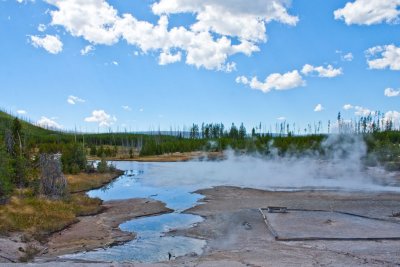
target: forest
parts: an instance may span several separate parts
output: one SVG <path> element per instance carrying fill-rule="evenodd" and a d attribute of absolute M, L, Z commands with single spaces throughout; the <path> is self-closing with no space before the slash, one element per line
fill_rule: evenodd
<path fill-rule="evenodd" d="M 324 154 L 321 144 L 329 134 L 322 134 L 322 122 L 313 124 L 302 130 L 284 122 L 275 125 L 275 133 L 263 131 L 261 124 L 248 131 L 242 123 L 238 126 L 232 123 L 228 128 L 221 123 L 204 123 L 200 125 L 194 124 L 185 132 L 172 132 L 168 134 L 156 132 L 146 134 L 122 133 L 109 132 L 100 134 L 56 131 L 51 129 L 44 129 L 31 124 L 24 120 L 16 118 L 4 112 L 0 112 L 0 198 L 4 198 L 11 193 L 13 189 L 26 187 L 33 188 L 35 193 L 40 193 L 40 155 L 60 155 L 62 164 L 61 168 L 63 173 L 76 174 L 83 171 L 92 172 L 94 168 L 86 159 L 102 159 L 103 164 L 99 164 L 104 172 L 105 167 L 104 163 L 106 159 L 134 159 L 142 157 L 181 152 L 201 151 L 208 152 L 219 152 L 229 149 L 242 153 L 254 153 L 264 156 L 270 156 L 273 150 L 280 156 L 301 156 L 302 153 L 312 151 Z M 343 121 L 339 112 L 337 120 L 333 123 L 328 122 L 328 133 L 332 130 L 334 124 L 339 134 L 352 134 L 357 135 L 364 139 L 368 148 L 368 156 L 365 160 L 366 164 L 374 165 L 383 164 L 388 170 L 400 170 L 400 132 L 394 128 L 394 122 L 384 120 L 379 115 L 363 117 L 356 121 Z"/>

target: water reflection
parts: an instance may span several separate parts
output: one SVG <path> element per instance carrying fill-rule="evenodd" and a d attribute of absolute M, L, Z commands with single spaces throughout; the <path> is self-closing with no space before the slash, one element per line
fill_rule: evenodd
<path fill-rule="evenodd" d="M 201 217 L 193 215 L 181 214 L 182 211 L 194 206 L 203 196 L 190 193 L 190 188 L 182 186 L 165 186 L 161 187 L 144 185 L 143 180 L 151 178 L 145 176 L 147 171 L 151 169 L 153 174 L 155 169 L 156 165 L 149 163 L 123 162 L 114 162 L 117 168 L 125 171 L 125 174 L 108 185 L 100 189 L 91 191 L 88 194 L 92 197 L 98 197 L 103 200 L 117 200 L 133 198 L 152 198 L 166 203 L 169 208 L 175 210 L 174 213 L 151 217 L 142 218 L 126 222 L 120 226 L 121 230 L 135 232 L 138 238 L 123 245 L 89 252 L 63 256 L 62 258 L 97 261 L 118 262 L 158 262 L 168 260 L 170 256 L 175 257 L 183 256 L 189 254 L 201 254 L 206 242 L 202 240 L 178 236 L 165 236 L 165 233 L 171 230 L 189 228 L 202 221 Z M 158 175 L 162 176 L 162 171 Z M 153 175 L 151 179 L 156 179 Z"/>

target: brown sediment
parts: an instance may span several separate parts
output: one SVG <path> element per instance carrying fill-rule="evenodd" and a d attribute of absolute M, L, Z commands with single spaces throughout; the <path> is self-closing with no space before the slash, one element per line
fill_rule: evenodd
<path fill-rule="evenodd" d="M 135 237 L 134 233 L 125 232 L 119 229 L 119 225 L 124 222 L 132 219 L 147 216 L 152 216 L 172 212 L 172 210 L 168 209 L 163 202 L 147 199 L 129 199 L 131 200 L 110 201 L 103 204 L 105 211 L 97 215 L 84 217 L 78 217 L 79 222 L 63 230 L 50 236 L 47 245 L 48 248 L 44 256 L 51 257 L 79 252 L 89 251 L 94 249 L 107 247 L 133 240 Z"/>

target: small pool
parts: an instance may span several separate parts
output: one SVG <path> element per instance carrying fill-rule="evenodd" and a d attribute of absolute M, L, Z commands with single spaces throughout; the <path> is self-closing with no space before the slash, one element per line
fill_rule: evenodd
<path fill-rule="evenodd" d="M 158 164 L 129 162 L 115 162 L 117 168 L 125 171 L 125 174 L 110 184 L 98 190 L 94 190 L 87 193 L 92 197 L 98 197 L 105 201 L 135 198 L 152 198 L 166 203 L 168 208 L 174 209 L 174 213 L 150 217 L 146 217 L 126 222 L 120 225 L 120 228 L 125 231 L 135 232 L 138 235 L 136 239 L 125 244 L 104 249 L 99 249 L 94 251 L 61 256 L 64 259 L 75 259 L 92 261 L 119 262 L 136 262 L 151 263 L 169 260 L 170 256 L 174 257 L 184 256 L 189 254 L 200 255 L 202 253 L 207 241 L 197 239 L 179 236 L 166 236 L 165 233 L 178 229 L 186 229 L 192 227 L 203 220 L 200 216 L 180 213 L 183 211 L 196 205 L 202 196 L 198 194 L 191 193 L 190 188 L 185 186 L 153 186 L 145 185 L 144 180 L 149 179 L 156 179 L 154 176 L 154 170 Z M 151 171 L 151 177 L 145 175 Z"/>

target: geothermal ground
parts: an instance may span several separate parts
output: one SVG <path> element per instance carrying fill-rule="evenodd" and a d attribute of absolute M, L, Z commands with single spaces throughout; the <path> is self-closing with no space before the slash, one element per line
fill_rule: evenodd
<path fill-rule="evenodd" d="M 187 257 L 178 259 L 174 262 L 173 266 L 362 266 L 396 266 L 400 264 L 400 241 L 388 240 L 369 241 L 365 240 L 355 241 L 326 241 L 322 240 L 295 242 L 288 242 L 276 241 L 273 235 L 267 228 L 258 208 L 270 206 L 285 206 L 293 209 L 330 210 L 350 213 L 374 218 L 356 228 L 350 229 L 345 226 L 354 227 L 351 222 L 340 227 L 335 227 L 338 236 L 352 236 L 364 238 L 372 236 L 400 237 L 400 220 L 392 216 L 393 212 L 399 209 L 400 195 L 396 194 L 325 192 L 269 192 L 258 190 L 227 187 L 220 187 L 213 189 L 202 190 L 198 193 L 206 195 L 205 204 L 194 207 L 187 212 L 203 216 L 205 221 L 190 229 L 175 234 L 183 234 L 193 237 L 206 239 L 208 244 L 202 257 Z M 299 217 L 288 211 L 286 225 L 276 224 L 276 228 L 300 236 L 309 236 L 309 220 L 314 219 L 311 214 L 305 214 Z M 332 217 L 320 222 L 332 224 L 343 221 L 333 212 Z M 320 230 L 310 234 L 322 234 Z M 363 228 L 371 230 L 363 233 Z M 360 219 L 354 216 L 354 222 Z"/>
<path fill-rule="evenodd" d="M 273 192 L 251 189 L 245 189 L 233 187 L 219 187 L 212 189 L 200 190 L 199 193 L 205 196 L 203 203 L 185 212 L 202 216 L 205 220 L 192 228 L 184 230 L 172 230 L 167 234 L 173 236 L 186 236 L 207 240 L 203 255 L 190 255 L 174 259 L 169 262 L 154 264 L 112 264 L 112 266 L 226 266 L 239 267 L 249 266 L 253 267 L 262 266 L 398 266 L 400 262 L 400 240 L 384 240 L 332 241 L 322 240 L 289 242 L 277 241 L 265 223 L 259 209 L 269 206 L 283 206 L 293 209 L 322 210 L 335 212 L 325 212 L 321 214 L 310 212 L 289 211 L 286 215 L 271 215 L 271 223 L 278 232 L 299 237 L 322 235 L 341 237 L 357 237 L 361 238 L 376 237 L 398 238 L 400 234 L 400 219 L 393 216 L 393 212 L 399 210 L 400 195 L 389 193 L 358 193 L 325 191 Z M 278 220 L 274 216 L 287 216 L 287 220 Z M 56 262 L 70 267 L 71 262 Z M 342 214 L 347 213 L 368 217 L 366 218 Z M 311 224 L 316 224 L 316 229 L 313 233 Z M 111 266 L 110 264 L 93 264 L 101 266 Z M 46 265 L 51 266 L 52 262 Z"/>

